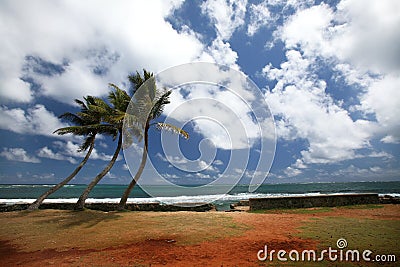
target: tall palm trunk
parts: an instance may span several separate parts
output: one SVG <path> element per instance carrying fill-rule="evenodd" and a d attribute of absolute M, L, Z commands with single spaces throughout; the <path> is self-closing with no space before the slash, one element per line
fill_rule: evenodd
<path fill-rule="evenodd" d="M 76 210 L 82 210 L 84 207 L 85 202 L 89 195 L 91 191 L 97 184 L 109 171 L 113 166 L 116 160 L 117 159 L 122 146 L 122 134 L 120 131 L 119 135 L 118 144 L 113 156 L 111 160 L 108 165 L 104 168 L 102 172 L 97 175 L 93 181 L 92 179 L 92 181 L 81 195 L 74 208 Z"/>
<path fill-rule="evenodd" d="M 94 147 L 94 142 L 95 140 L 94 137 L 90 144 L 89 150 L 84 158 L 75 170 L 66 178 L 58 184 L 53 187 L 44 193 L 33 202 L 28 208 L 28 210 L 35 210 L 39 208 L 39 207 L 46 198 L 68 183 L 69 181 L 73 179 L 86 163 L 88 160 L 91 154 Z"/>
<path fill-rule="evenodd" d="M 118 210 L 122 210 L 125 209 L 125 206 L 128 198 L 133 188 L 142 174 L 143 171 L 147 160 L 148 150 L 148 140 L 149 120 L 146 124 L 144 135 L 144 145 L 142 157 L 140 166 L 139 167 L 137 172 L 132 180 L 126 189 L 122 197 L 118 206 Z"/>

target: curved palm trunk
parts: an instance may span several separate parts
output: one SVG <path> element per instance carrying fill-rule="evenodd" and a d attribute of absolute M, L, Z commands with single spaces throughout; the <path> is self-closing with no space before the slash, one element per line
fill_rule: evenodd
<path fill-rule="evenodd" d="M 95 142 L 94 138 L 91 143 L 88 151 L 85 157 L 84 158 L 75 170 L 66 178 L 58 184 L 53 187 L 44 193 L 33 202 L 28 208 L 28 210 L 35 210 L 39 208 L 39 207 L 42 203 L 48 196 L 52 194 L 72 180 L 87 162 L 91 154 L 94 147 L 94 140 Z"/>
<path fill-rule="evenodd" d="M 126 189 L 122 197 L 118 206 L 118 210 L 122 210 L 125 209 L 125 206 L 128 198 L 133 188 L 142 174 L 143 171 L 147 160 L 148 150 L 148 137 L 149 123 L 148 121 L 145 128 L 144 141 L 144 145 L 141 163 L 137 172 L 132 180 Z"/>
<path fill-rule="evenodd" d="M 74 207 L 75 210 L 82 210 L 84 207 L 85 202 L 89 195 L 91 191 L 97 184 L 109 171 L 113 166 L 116 160 L 117 159 L 122 146 L 122 134 L 120 131 L 119 135 L 118 144 L 113 156 L 111 160 L 108 165 L 104 168 L 102 172 L 97 175 L 93 181 L 92 179 L 92 181 L 81 195 Z"/>

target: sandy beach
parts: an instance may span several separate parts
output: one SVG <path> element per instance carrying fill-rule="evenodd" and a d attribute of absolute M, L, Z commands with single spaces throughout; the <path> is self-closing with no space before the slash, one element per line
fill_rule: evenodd
<path fill-rule="evenodd" d="M 0 266 L 7 266 L 197 266 L 279 266 L 284 262 L 274 261 L 260 261 L 256 254 L 267 245 L 271 249 L 288 251 L 293 250 L 320 250 L 327 246 L 335 247 L 338 238 L 347 238 L 348 248 L 357 249 L 368 248 L 376 252 L 400 256 L 400 250 L 397 244 L 400 236 L 400 205 L 365 205 L 348 207 L 281 210 L 251 212 L 104 212 L 87 210 L 80 212 L 53 210 L 6 212 L 0 214 Z M 316 263 L 307 263 L 307 266 L 360 266 L 360 263 L 323 261 Z M 292 266 L 294 262 L 286 262 L 285 266 Z M 304 262 L 298 262 L 296 266 L 304 266 Z M 384 266 L 396 266 L 394 262 Z"/>

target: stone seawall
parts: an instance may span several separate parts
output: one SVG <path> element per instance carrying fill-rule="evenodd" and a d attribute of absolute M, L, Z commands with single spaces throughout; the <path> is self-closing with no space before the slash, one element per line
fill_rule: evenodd
<path fill-rule="evenodd" d="M 275 209 L 305 208 L 318 207 L 326 207 L 345 206 L 350 205 L 373 204 L 379 204 L 380 202 L 378 194 L 370 193 L 366 194 L 350 194 L 332 195 L 310 196 L 284 197 L 256 198 L 249 199 L 250 210 Z"/>
<path fill-rule="evenodd" d="M 176 205 L 163 205 L 159 203 L 129 203 L 125 206 L 127 210 L 136 211 L 165 211 L 163 212 L 172 211 L 190 211 L 203 212 L 212 210 L 216 210 L 215 209 L 214 205 L 205 203 L 191 203 L 190 206 Z M 95 210 L 108 211 L 112 211 L 117 209 L 117 203 L 87 203 L 84 208 Z M 73 210 L 75 203 L 44 203 L 38 208 L 43 209 L 52 209 L 69 210 Z M 0 205 L 0 212 L 16 211 L 20 210 L 24 210 L 28 208 L 29 204 L 21 203 L 16 204 L 9 204 L 11 205 L 3 204 Z"/>

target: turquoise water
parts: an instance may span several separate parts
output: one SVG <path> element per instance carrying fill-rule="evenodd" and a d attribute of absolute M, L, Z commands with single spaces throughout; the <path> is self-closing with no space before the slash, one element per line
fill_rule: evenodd
<path fill-rule="evenodd" d="M 152 197 L 137 186 L 132 191 L 129 201 L 141 203 L 148 202 L 158 202 L 170 204 L 179 203 L 200 203 L 213 201 L 217 206 L 223 209 L 227 208 L 231 203 L 255 197 L 282 196 L 305 195 L 331 194 L 344 193 L 369 193 L 388 194 L 394 196 L 400 196 L 400 181 L 392 182 L 360 182 L 338 183 L 318 183 L 296 184 L 263 184 L 254 192 L 248 192 L 248 185 L 236 185 L 228 194 L 224 194 L 226 187 L 222 187 L 215 186 L 215 190 L 212 192 L 208 189 L 195 195 L 182 195 L 177 187 L 169 186 L 151 186 Z M 53 185 L 0 185 L 0 203 L 31 202 Z M 91 193 L 87 202 L 117 202 L 126 188 L 126 185 L 98 185 Z M 49 197 L 49 201 L 56 202 L 75 202 L 82 192 L 86 187 L 86 185 L 68 185 Z"/>

